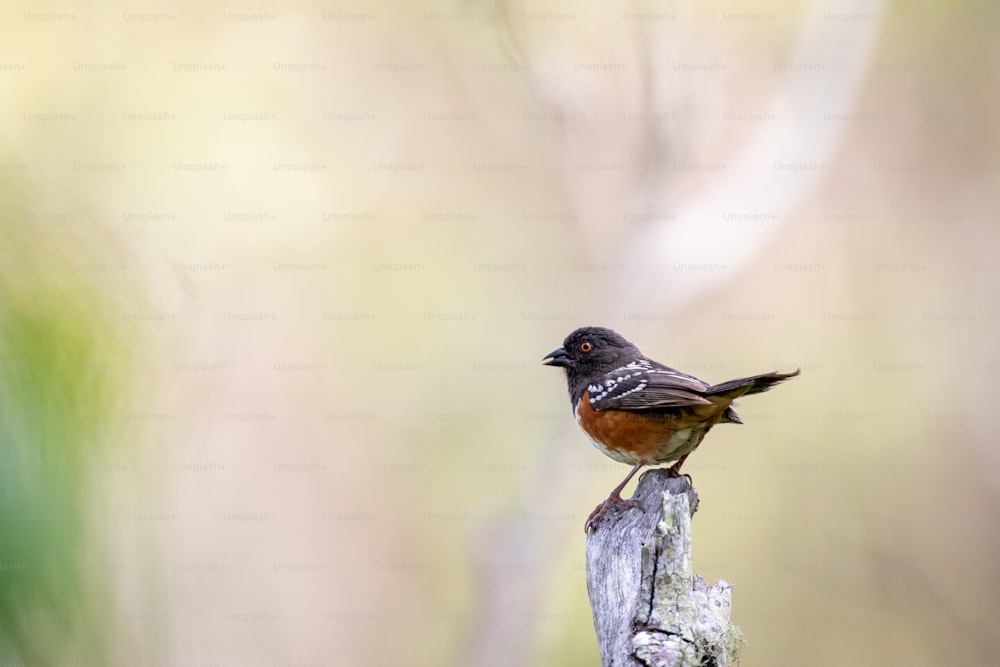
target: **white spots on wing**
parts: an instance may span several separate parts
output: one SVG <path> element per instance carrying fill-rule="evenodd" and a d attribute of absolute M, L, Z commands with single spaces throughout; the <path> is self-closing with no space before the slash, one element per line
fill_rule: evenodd
<path fill-rule="evenodd" d="M 651 370 L 652 366 L 651 361 L 644 359 L 633 361 L 611 372 L 628 371 L 636 370 L 641 372 Z"/>
<path fill-rule="evenodd" d="M 631 374 L 617 377 L 609 377 L 604 380 L 602 384 L 594 384 L 587 386 L 590 393 L 590 403 L 594 404 L 610 395 L 614 398 L 620 398 L 642 390 L 649 384 L 646 379 L 639 380 L 632 388 L 621 390 L 625 385 L 623 384 L 642 374 L 641 372 Z"/>
<path fill-rule="evenodd" d="M 590 393 L 590 400 L 591 404 L 603 399 L 610 394 L 615 391 L 619 384 L 629 379 L 630 376 L 620 376 L 616 377 L 606 377 L 601 384 L 592 384 L 587 387 Z"/>
<path fill-rule="evenodd" d="M 623 371 L 636 371 L 626 377 L 636 377 L 644 373 L 648 373 L 666 375 L 687 379 L 692 379 L 692 377 L 680 372 L 668 369 L 654 367 L 651 361 L 647 359 L 640 359 L 629 363 L 611 372 L 616 373 Z"/>
<path fill-rule="evenodd" d="M 614 385 L 612 384 L 605 383 L 605 385 L 595 384 L 588 385 L 589 401 L 592 404 L 604 398 L 609 392 Z"/>
<path fill-rule="evenodd" d="M 637 386 L 630 389 L 619 394 L 616 398 L 622 398 L 643 389 L 647 386 L 647 380 L 642 380 Z"/>
<path fill-rule="evenodd" d="M 600 382 L 589 386 L 591 404 L 595 405 L 602 401 L 617 400 L 645 389 L 651 384 L 655 386 L 664 385 L 669 386 L 676 385 L 681 388 L 695 388 L 708 386 L 705 383 L 692 376 L 664 367 L 660 367 L 650 360 L 644 358 L 632 361 L 607 373 Z"/>

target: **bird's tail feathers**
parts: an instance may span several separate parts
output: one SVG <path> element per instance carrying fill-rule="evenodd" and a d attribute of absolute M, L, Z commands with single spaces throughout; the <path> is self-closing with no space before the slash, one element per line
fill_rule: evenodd
<path fill-rule="evenodd" d="M 800 368 L 790 373 L 772 372 L 744 378 L 735 379 L 712 386 L 705 390 L 704 395 L 709 396 L 718 395 L 734 398 L 741 396 L 761 393 L 768 390 L 784 381 L 800 374 Z"/>

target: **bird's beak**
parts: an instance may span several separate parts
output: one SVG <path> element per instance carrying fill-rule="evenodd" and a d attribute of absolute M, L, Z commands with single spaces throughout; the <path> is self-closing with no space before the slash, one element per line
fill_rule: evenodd
<path fill-rule="evenodd" d="M 564 348 L 560 347 L 551 352 L 543 358 L 542 363 L 545 365 L 560 367 L 568 367 L 572 365 L 572 361 L 566 352 Z"/>

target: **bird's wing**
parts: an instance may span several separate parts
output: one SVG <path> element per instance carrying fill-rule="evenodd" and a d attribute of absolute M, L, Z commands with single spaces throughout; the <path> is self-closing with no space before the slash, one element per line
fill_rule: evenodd
<path fill-rule="evenodd" d="M 628 364 L 606 374 L 588 386 L 589 400 L 594 410 L 618 409 L 623 410 L 637 410 L 705 405 L 712 404 L 703 394 L 710 385 L 694 377 L 645 359 Z"/>

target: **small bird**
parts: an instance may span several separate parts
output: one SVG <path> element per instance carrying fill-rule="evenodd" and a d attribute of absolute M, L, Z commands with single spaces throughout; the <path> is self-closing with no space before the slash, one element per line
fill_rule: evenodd
<path fill-rule="evenodd" d="M 740 396 L 764 392 L 783 381 L 798 375 L 800 370 L 789 373 L 772 372 L 711 385 L 695 377 L 680 372 L 644 356 L 637 347 L 611 329 L 599 327 L 582 327 L 569 334 L 561 346 L 543 357 L 543 364 L 565 369 L 572 407 L 578 423 L 600 450 L 612 459 L 634 466 L 627 476 L 589 516 L 584 531 L 589 532 L 613 504 L 632 504 L 619 495 L 625 485 L 644 466 L 676 461 L 668 470 L 672 476 L 680 476 L 680 467 L 716 423 L 743 423 L 731 405 Z"/>

